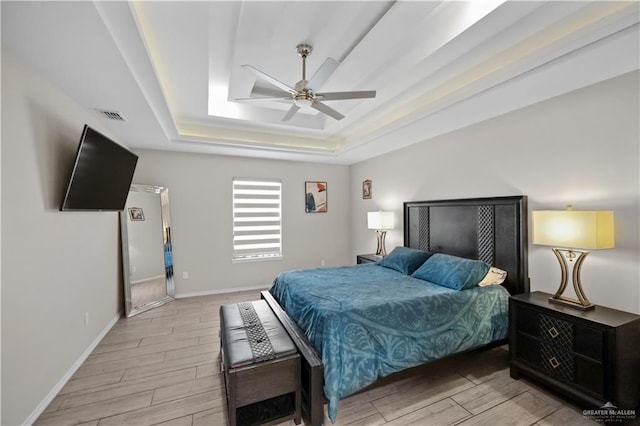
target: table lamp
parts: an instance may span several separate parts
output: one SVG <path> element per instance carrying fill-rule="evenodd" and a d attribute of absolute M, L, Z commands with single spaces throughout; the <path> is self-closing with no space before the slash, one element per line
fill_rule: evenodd
<path fill-rule="evenodd" d="M 376 230 L 377 238 L 377 246 L 376 255 L 386 256 L 385 242 L 386 230 L 393 229 L 394 227 L 394 212 L 389 212 L 378 211 L 376 212 L 368 212 L 368 229 Z"/>
<path fill-rule="evenodd" d="M 614 247 L 614 224 L 612 211 L 575 211 L 569 205 L 566 211 L 533 211 L 533 244 L 552 246 L 561 268 L 561 281 L 557 292 L 550 298 L 549 302 L 583 310 L 589 310 L 594 308 L 585 295 L 580 280 L 580 269 L 590 249 L 608 249 Z M 564 296 L 563 295 L 567 285 L 569 264 L 573 263 L 572 276 L 573 287 L 578 300 Z"/>

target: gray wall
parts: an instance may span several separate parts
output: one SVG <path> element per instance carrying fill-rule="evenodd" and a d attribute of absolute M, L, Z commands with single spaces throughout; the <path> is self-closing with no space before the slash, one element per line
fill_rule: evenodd
<path fill-rule="evenodd" d="M 145 150 L 136 150 L 140 157 L 134 178 L 135 183 L 167 186 L 169 191 L 176 297 L 246 288 L 268 287 L 279 272 L 291 269 L 321 266 L 322 259 L 329 266 L 355 263 L 355 257 L 349 255 L 349 167 L 341 166 L 259 159 L 203 155 Z M 246 263 L 232 263 L 232 177 L 278 178 L 282 180 L 283 260 L 262 261 Z M 304 199 L 305 181 L 326 181 L 328 190 L 328 213 L 305 213 Z M 188 272 L 189 278 L 183 280 L 183 272 Z"/>
<path fill-rule="evenodd" d="M 402 225 L 402 203 L 406 201 L 523 194 L 529 196 L 529 210 L 562 209 L 573 203 L 575 210 L 614 209 L 616 233 L 616 249 L 591 252 L 582 269 L 582 282 L 586 293 L 592 302 L 633 312 L 640 312 L 640 283 L 638 266 L 640 253 L 639 206 L 640 195 L 639 174 L 639 72 L 633 72 L 406 148 L 389 154 L 356 164 L 351 167 L 351 205 L 352 255 L 375 251 L 375 234 L 366 228 L 366 212 L 380 209 L 395 211 L 398 225 L 387 237 L 387 249 L 403 244 Z M 553 292 L 557 289 L 560 277 L 559 265 L 549 247 L 529 245 L 529 264 L 532 290 Z M 358 196 L 364 179 L 373 180 L 373 199 L 364 201 Z"/>
<path fill-rule="evenodd" d="M 3 46 L 2 51 L 2 352 L 2 425 L 15 425 L 24 422 L 61 381 L 69 370 L 121 310 L 122 285 L 120 271 L 119 221 L 117 212 L 58 212 L 84 123 L 104 132 L 94 115 L 90 114 L 20 61 Z M 89 324 L 85 327 L 85 312 L 89 313 Z"/>

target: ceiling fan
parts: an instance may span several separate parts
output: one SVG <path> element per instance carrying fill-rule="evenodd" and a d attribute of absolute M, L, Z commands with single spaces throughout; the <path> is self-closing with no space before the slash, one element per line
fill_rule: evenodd
<path fill-rule="evenodd" d="M 308 82 L 306 78 L 306 58 L 312 53 L 313 47 L 307 44 L 299 44 L 296 48 L 299 55 L 302 59 L 302 79 L 295 84 L 294 89 L 250 65 L 243 65 L 242 67 L 253 73 L 259 78 L 276 87 L 282 91 L 266 91 L 270 96 L 242 98 L 236 100 L 260 101 L 265 100 L 293 100 L 293 104 L 282 120 L 287 122 L 303 106 L 309 106 L 337 120 L 341 120 L 344 115 L 322 102 L 324 101 L 371 98 L 375 98 L 376 90 L 362 91 L 330 92 L 319 93 L 314 92 L 320 88 L 336 69 L 340 63 L 334 59 L 328 58 Z"/>

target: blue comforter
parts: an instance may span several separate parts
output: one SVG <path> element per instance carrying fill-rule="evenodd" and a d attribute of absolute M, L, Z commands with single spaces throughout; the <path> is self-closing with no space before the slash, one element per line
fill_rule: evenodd
<path fill-rule="evenodd" d="M 305 333 L 321 355 L 324 366 L 325 395 L 329 401 L 329 418 L 335 422 L 339 400 L 373 383 L 379 378 L 401 370 L 492 342 L 506 337 L 508 322 L 508 292 L 500 285 L 456 291 L 415 278 L 375 264 L 364 264 L 355 266 L 298 270 L 282 273 L 275 280 L 270 292 Z"/>

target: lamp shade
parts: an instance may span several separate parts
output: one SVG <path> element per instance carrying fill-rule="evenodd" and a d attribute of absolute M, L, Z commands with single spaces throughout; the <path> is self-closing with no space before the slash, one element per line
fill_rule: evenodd
<path fill-rule="evenodd" d="M 368 229 L 381 230 L 386 230 L 394 228 L 394 212 L 389 212 L 378 211 L 376 212 L 368 212 Z"/>
<path fill-rule="evenodd" d="M 614 247 L 614 223 L 612 211 L 591 211 L 558 210 L 554 211 L 533 211 L 533 243 L 557 247 L 581 249 L 608 249 Z"/>

